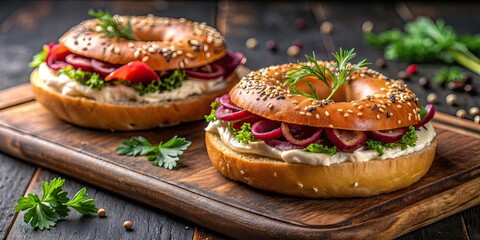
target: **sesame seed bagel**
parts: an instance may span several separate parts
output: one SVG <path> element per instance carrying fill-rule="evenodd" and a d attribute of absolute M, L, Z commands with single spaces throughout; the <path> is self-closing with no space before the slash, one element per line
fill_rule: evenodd
<path fill-rule="evenodd" d="M 284 85 L 286 74 L 291 68 L 299 67 L 299 64 L 287 64 L 269 67 L 254 71 L 242 78 L 240 82 L 230 91 L 231 100 L 240 107 L 253 113 L 272 120 L 310 126 L 360 131 L 385 130 L 415 125 L 420 121 L 418 97 L 403 83 L 389 79 L 385 76 L 371 69 L 364 68 L 355 72 L 348 78 L 349 82 L 338 89 L 333 96 L 333 101 L 317 100 L 289 92 L 288 87 Z M 310 82 L 316 90 L 319 99 L 325 99 L 331 91 L 321 80 L 304 78 L 296 85 L 299 90 L 310 92 L 306 81 Z M 319 66 L 331 67 L 334 62 L 319 62 Z"/>
<path fill-rule="evenodd" d="M 437 143 L 434 139 L 430 145 L 418 151 L 397 158 L 384 160 L 374 159 L 368 161 L 348 162 L 327 166 L 286 163 L 269 157 L 241 153 L 233 150 L 223 143 L 218 134 L 206 132 L 206 145 L 211 162 L 224 176 L 233 180 L 245 183 L 256 188 L 289 195 L 316 198 L 353 197 L 366 197 L 394 191 L 409 186 L 424 176 L 430 167 L 434 158 Z"/>
<path fill-rule="evenodd" d="M 112 38 L 107 38 L 104 33 L 97 31 L 98 19 L 92 19 L 84 21 L 72 28 L 60 38 L 59 42 L 66 46 L 71 52 L 113 64 L 126 64 L 135 60 L 141 60 L 155 70 L 160 71 L 192 68 L 202 66 L 215 61 L 226 55 L 226 46 L 224 38 L 216 29 L 205 24 L 186 20 L 182 18 L 178 19 L 172 18 L 149 16 L 113 16 L 122 24 L 130 22 L 132 31 L 137 40 L 131 40 Z"/>
<path fill-rule="evenodd" d="M 191 121 L 203 119 L 210 110 L 209 106 L 213 99 L 228 92 L 233 85 L 238 82 L 238 77 L 236 73 L 233 73 L 224 80 L 228 83 L 226 87 L 217 91 L 204 94 L 191 96 L 181 100 L 154 103 L 132 102 L 114 102 L 110 103 L 100 102 L 85 97 L 64 95 L 46 84 L 39 73 L 37 68 L 31 74 L 30 81 L 36 100 L 46 108 L 54 115 L 66 121 L 79 126 L 93 128 L 126 131 L 148 129 L 160 126 L 168 126 Z"/>

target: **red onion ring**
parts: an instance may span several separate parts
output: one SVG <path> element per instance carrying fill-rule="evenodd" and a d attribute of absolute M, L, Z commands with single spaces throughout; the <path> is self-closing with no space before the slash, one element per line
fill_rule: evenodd
<path fill-rule="evenodd" d="M 304 147 L 293 144 L 291 142 L 287 141 L 283 141 L 276 139 L 268 139 L 270 140 L 265 140 L 265 143 L 270 146 L 284 151 L 288 150 L 299 149 L 303 149 Z"/>
<path fill-rule="evenodd" d="M 217 98 L 216 101 L 220 103 L 223 106 L 230 109 L 239 111 L 243 109 L 239 107 L 232 102 L 229 94 L 228 93 L 222 96 Z"/>
<path fill-rule="evenodd" d="M 433 105 L 431 104 L 427 104 L 425 107 L 425 108 L 427 112 L 426 116 L 414 127 L 417 129 L 418 129 L 423 126 L 427 123 L 432 120 L 435 114 L 435 109 Z"/>
<path fill-rule="evenodd" d="M 80 69 L 84 71 L 92 72 L 93 70 L 90 59 L 79 55 L 73 54 L 69 54 L 65 57 L 65 61 L 69 64 L 73 66 L 72 67 L 76 69 Z"/>
<path fill-rule="evenodd" d="M 251 129 L 252 131 L 252 135 L 256 138 L 261 140 L 265 140 L 278 138 L 283 136 L 281 127 L 282 123 L 277 121 L 273 121 L 268 119 L 264 119 L 256 122 L 253 124 Z"/>
<path fill-rule="evenodd" d="M 243 119 L 249 117 L 253 115 L 254 114 L 247 111 L 248 110 L 234 111 L 223 106 L 220 106 L 215 112 L 215 117 L 216 115 L 217 119 L 227 121 L 234 121 Z"/>
<path fill-rule="evenodd" d="M 241 65 L 244 60 L 245 57 L 244 56 L 241 52 L 227 52 L 226 56 L 221 59 L 216 62 L 218 62 L 223 65 L 226 69 L 226 74 L 227 76 L 231 74 L 239 65 Z"/>
<path fill-rule="evenodd" d="M 252 115 L 254 116 L 247 117 L 243 119 L 233 122 L 232 127 L 237 130 L 240 130 L 243 124 L 246 123 L 250 123 L 251 125 L 258 121 L 264 118 L 258 115 Z"/>
<path fill-rule="evenodd" d="M 357 149 L 363 146 L 367 140 L 367 135 L 365 132 L 357 131 L 344 130 L 338 129 L 325 128 L 325 131 L 329 139 L 339 150 L 347 152 L 352 152 Z"/>
<path fill-rule="evenodd" d="M 321 136 L 322 128 L 311 127 L 302 125 L 290 124 L 282 122 L 281 127 L 282 132 L 284 137 L 290 142 L 297 145 L 305 147 L 312 143 L 315 143 Z"/>
<path fill-rule="evenodd" d="M 404 128 L 400 128 L 388 130 L 380 130 L 367 132 L 367 135 L 371 138 L 375 140 L 379 141 L 383 143 L 391 143 L 399 141 L 406 133 L 408 129 L 407 127 L 402 127 Z"/>
<path fill-rule="evenodd" d="M 100 61 L 95 59 L 91 59 L 91 65 L 93 69 L 93 71 L 99 74 L 100 76 L 105 77 L 115 70 L 121 66 L 113 64 L 112 64 Z"/>
<path fill-rule="evenodd" d="M 216 79 L 222 76 L 225 76 L 225 71 L 226 73 L 225 67 L 222 66 L 222 65 L 215 63 L 213 63 L 211 64 L 212 68 L 212 72 L 210 73 L 201 71 L 197 71 L 189 69 L 185 70 L 185 72 L 189 77 L 205 80 Z"/>

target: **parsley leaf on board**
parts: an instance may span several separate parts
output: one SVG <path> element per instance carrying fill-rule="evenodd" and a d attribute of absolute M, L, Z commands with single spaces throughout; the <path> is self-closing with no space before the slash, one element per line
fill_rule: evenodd
<path fill-rule="evenodd" d="M 354 49 L 344 51 L 341 47 L 339 51 L 331 54 L 336 58 L 336 63 L 333 67 L 337 70 L 332 72 L 328 66 L 319 66 L 315 53 L 311 56 L 306 55 L 307 63 L 300 64 L 300 66 L 289 70 L 284 85 L 288 84 L 290 92 L 319 100 L 316 92 L 310 81 L 305 81 L 311 93 L 301 91 L 295 86 L 299 81 L 308 77 L 313 77 L 323 82 L 331 89 L 331 93 L 325 100 L 330 100 L 334 94 L 343 84 L 347 83 L 347 78 L 356 71 L 367 65 L 366 58 L 356 64 L 351 64 L 348 62 L 355 57 Z M 331 80 L 331 86 L 329 82 L 329 77 Z"/>
<path fill-rule="evenodd" d="M 315 143 L 312 143 L 302 150 L 309 152 L 316 153 L 322 153 L 327 154 L 331 156 L 335 155 L 337 150 L 336 146 L 330 147 Z"/>
<path fill-rule="evenodd" d="M 177 163 L 180 159 L 179 157 L 183 155 L 185 150 L 191 145 L 191 142 L 182 137 L 175 136 L 166 142 L 165 143 L 161 142 L 156 146 L 154 146 L 144 138 L 140 136 L 136 136 L 138 137 L 133 137 L 129 140 L 124 140 L 120 146 L 116 150 L 117 153 L 121 155 L 134 156 L 148 156 L 148 161 L 153 161 L 152 165 L 157 166 L 163 167 L 170 170 L 176 167 Z"/>
<path fill-rule="evenodd" d="M 393 29 L 376 35 L 370 32 L 366 33 L 365 38 L 369 44 L 379 46 L 385 46 L 385 52 L 384 54 L 387 59 L 396 59 L 413 62 L 425 62 L 439 60 L 448 63 L 456 62 L 466 68 L 480 75 L 480 59 L 471 52 L 472 51 L 479 53 L 480 47 L 480 40 L 479 35 L 468 37 L 458 37 L 453 29 L 453 27 L 445 24 L 443 20 L 434 21 L 427 17 L 419 16 L 413 21 L 406 23 L 404 27 L 404 31 L 397 29 Z"/>
<path fill-rule="evenodd" d="M 126 24 L 123 24 L 117 20 L 114 16 L 112 16 L 109 12 L 100 10 L 96 11 L 91 8 L 88 12 L 89 15 L 95 17 L 99 20 L 96 31 L 101 32 L 109 38 L 123 38 L 129 40 L 137 40 L 131 29 L 130 21 L 128 20 Z"/>
<path fill-rule="evenodd" d="M 43 194 L 41 199 L 37 194 L 29 194 L 25 197 L 22 197 L 17 200 L 17 204 L 14 208 L 15 212 L 23 211 L 27 211 L 24 216 L 24 223 L 30 223 L 31 227 L 40 229 L 41 230 L 48 229 L 55 226 L 57 221 L 62 218 L 67 216 L 70 211 L 69 205 L 80 213 L 85 215 L 94 214 L 98 211 L 94 199 L 87 199 L 86 189 L 82 188 L 74 197 L 71 201 L 67 196 L 67 192 L 63 190 L 65 180 L 60 178 L 54 178 L 48 183 L 43 181 L 42 186 Z"/>

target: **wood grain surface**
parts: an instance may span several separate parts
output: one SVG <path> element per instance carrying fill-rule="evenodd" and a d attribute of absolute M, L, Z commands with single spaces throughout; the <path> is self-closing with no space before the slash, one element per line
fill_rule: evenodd
<path fill-rule="evenodd" d="M 55 170 L 179 216 L 232 237 L 253 238 L 263 237 L 298 238 L 338 237 L 359 238 L 381 236 L 389 238 L 397 236 L 480 203 L 479 193 L 477 189 L 480 179 L 480 156 L 476 155 L 476 148 L 480 143 L 480 136 L 451 131 L 450 127 L 436 122 L 438 145 L 436 158 L 430 170 L 424 178 L 406 189 L 366 199 L 315 200 L 280 196 L 260 191 L 227 180 L 212 167 L 205 150 L 203 129 L 206 125 L 201 121 L 168 128 L 130 133 L 101 131 L 76 127 L 55 118 L 38 103 L 33 101 L 0 110 L 0 150 L 32 163 Z M 122 141 L 136 135 L 144 136 L 152 142 L 164 141 L 177 134 L 193 141 L 192 145 L 182 158 L 180 168 L 174 171 L 153 167 L 144 159 L 116 155 L 115 150 Z"/>
<path fill-rule="evenodd" d="M 363 42 L 361 34 L 361 22 L 370 19 L 374 24 L 374 33 L 394 27 L 398 27 L 415 16 L 422 15 L 445 19 L 447 23 L 453 25 L 457 33 L 478 33 L 479 18 L 475 17 L 479 6 L 478 3 L 441 2 L 433 4 L 425 2 L 368 3 L 316 2 L 241 2 L 219 1 L 198 2 L 168 1 L 0 1 L 0 55 L 5 57 L 0 58 L 0 90 L 27 82 L 30 71 L 27 66 L 31 56 L 40 49 L 42 44 L 57 40 L 68 28 L 88 17 L 87 12 L 88 8 L 103 9 L 122 14 L 153 14 L 163 16 L 185 17 L 218 26 L 225 33 L 230 49 L 242 51 L 248 59 L 247 66 L 254 69 L 274 64 L 301 59 L 304 53 L 310 54 L 313 49 L 326 59 L 336 47 L 354 47 L 372 62 L 383 54 L 381 50 L 367 45 Z M 58 227 L 51 231 L 40 232 L 18 226 L 24 225 L 8 207 L 27 190 L 28 179 L 35 179 L 33 173 L 36 167 L 20 162 L 17 158 L 0 153 L 0 238 L 18 239 L 25 235 L 39 239 L 60 239 L 72 232 L 93 236 L 97 239 L 129 239 L 123 232 L 111 231 L 111 235 L 89 234 L 89 231 L 96 231 L 100 228 L 87 228 L 83 225 L 96 219 L 86 219 L 64 227 Z M 453 92 L 434 85 L 429 89 L 423 89 L 417 83 L 418 78 L 422 76 L 431 77 L 443 64 L 419 64 L 419 73 L 406 81 L 413 88 L 424 105 L 427 93 L 436 93 L 440 101 L 434 106 L 446 115 L 444 120 L 441 114 L 437 114 L 438 122 L 450 124 L 444 129 L 460 134 L 479 135 L 479 126 L 472 123 L 473 116 L 468 115 L 466 119 L 458 119 L 450 121 L 457 110 L 480 105 L 480 97 L 457 93 L 460 102 L 454 106 L 448 106 L 445 102 L 445 96 Z M 480 239 L 480 206 L 476 206 L 400 237 L 398 239 Z M 165 216 L 165 224 L 171 227 L 161 229 L 152 237 L 165 236 L 173 238 L 189 238 L 181 224 L 176 224 L 179 218 L 164 212 L 148 208 L 149 210 L 158 213 L 153 218 Z M 102 193 L 110 196 L 109 200 L 104 202 L 105 208 L 116 208 L 117 202 L 123 202 L 125 215 L 140 211 L 145 207 L 140 203 L 126 199 L 104 189 L 89 185 L 97 193 Z M 195 228 L 195 239 L 224 239 L 217 233 L 204 230 L 193 223 L 188 223 Z M 287 48 L 294 40 L 300 40 L 305 44 L 299 57 L 289 57 L 286 53 Z M 395 76 L 398 70 L 403 69 L 409 63 L 388 61 L 386 68 L 381 70 L 391 76 Z M 334 29 L 330 34 L 321 34 L 318 29 L 325 19 L 333 23 Z M 259 46 L 252 50 L 245 48 L 245 40 L 251 37 L 258 38 Z M 0 109 L 4 108 L 5 101 L 20 97 L 2 92 L 0 96 Z M 270 52 L 265 47 L 266 40 L 275 40 L 278 44 L 278 52 Z M 307 27 L 302 30 L 295 29 L 293 21 L 297 18 L 306 19 Z M 148 222 L 152 214 L 137 216 L 140 222 Z M 69 178 L 72 183 L 84 186 L 84 182 Z M 97 223 L 101 226 L 109 228 L 116 224 Z M 478 76 L 474 76 L 474 81 L 478 88 Z M 19 230 L 33 233 L 15 234 Z M 18 103 L 30 100 L 26 99 L 17 99 Z M 72 219 L 59 223 L 64 224 Z"/>

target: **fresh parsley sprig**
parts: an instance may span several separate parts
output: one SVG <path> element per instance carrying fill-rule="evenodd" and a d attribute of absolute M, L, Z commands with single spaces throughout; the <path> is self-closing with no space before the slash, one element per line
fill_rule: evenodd
<path fill-rule="evenodd" d="M 93 72 L 84 71 L 80 69 L 75 69 L 71 66 L 67 66 L 58 71 L 57 76 L 62 75 L 62 74 L 82 84 L 83 85 L 89 86 L 91 88 L 100 90 L 104 87 L 105 83 L 104 79 L 98 74 Z"/>
<path fill-rule="evenodd" d="M 29 193 L 27 197 L 22 197 L 17 200 L 17 204 L 14 208 L 15 212 L 23 211 L 27 211 L 24 216 L 24 223 L 30 223 L 31 227 L 41 229 L 39 230 L 49 229 L 55 226 L 57 221 L 62 218 L 68 216 L 70 209 L 67 207 L 71 207 L 81 214 L 85 215 L 89 215 L 97 213 L 98 209 L 95 204 L 95 199 L 89 198 L 86 192 L 86 188 L 82 188 L 71 200 L 67 197 L 67 192 L 63 191 L 65 179 L 55 178 L 48 183 L 42 180 L 42 186 L 43 194 L 41 198 L 36 194 Z"/>
<path fill-rule="evenodd" d="M 97 26 L 102 33 L 109 38 L 122 38 L 130 40 L 137 40 L 131 29 L 130 21 L 128 20 L 126 24 L 122 24 L 109 13 L 110 12 L 100 10 L 96 11 L 91 8 L 88 13 L 89 15 L 97 18 L 101 22 Z"/>
<path fill-rule="evenodd" d="M 33 56 L 31 61 L 29 64 L 30 67 L 35 68 L 39 66 L 44 62 L 45 62 L 48 54 L 49 48 L 48 46 L 44 46 L 41 52 L 39 52 Z"/>
<path fill-rule="evenodd" d="M 336 146 L 330 147 L 326 146 L 316 143 L 312 143 L 302 150 L 309 152 L 316 153 L 323 153 L 332 156 L 336 154 L 337 148 Z"/>
<path fill-rule="evenodd" d="M 123 141 L 121 145 L 116 149 L 116 152 L 121 155 L 134 156 L 148 156 L 148 160 L 152 161 L 152 165 L 157 166 L 163 167 L 170 170 L 176 167 L 179 160 L 179 157 L 183 155 L 185 150 L 191 145 L 191 142 L 182 137 L 175 136 L 166 142 L 165 143 L 161 142 L 156 146 L 154 146 L 147 140 L 143 137 L 139 136 L 135 136 L 128 140 Z"/>
<path fill-rule="evenodd" d="M 393 29 L 376 35 L 372 33 L 368 32 L 365 36 L 367 42 L 372 45 L 385 46 L 385 57 L 388 59 L 396 59 L 413 62 L 419 62 L 440 60 L 449 63 L 456 62 L 466 68 L 480 75 L 480 59 L 470 51 L 480 52 L 480 36 L 460 37 L 457 36 L 452 26 L 446 25 L 443 20 L 434 21 L 427 17 L 419 16 L 413 21 L 406 23 L 402 32 L 400 29 Z"/>
<path fill-rule="evenodd" d="M 415 147 L 418 138 L 415 127 L 413 126 L 409 126 L 409 128 L 407 132 L 399 141 L 401 149 L 402 150 L 404 150 L 408 148 L 409 147 Z"/>
<path fill-rule="evenodd" d="M 252 135 L 251 128 L 251 124 L 249 123 L 243 123 L 240 129 L 241 130 L 237 130 L 233 127 L 233 123 L 232 122 L 228 122 L 227 125 L 229 131 L 236 137 L 237 141 L 246 145 L 247 144 L 250 142 L 253 142 L 258 140 Z"/>
<path fill-rule="evenodd" d="M 216 116 L 215 115 L 216 110 L 222 105 L 219 102 L 213 101 L 210 106 L 211 107 L 211 111 L 209 115 L 206 115 L 204 116 L 206 121 L 209 122 L 211 122 L 217 120 Z"/>
<path fill-rule="evenodd" d="M 284 84 L 289 86 L 290 92 L 312 98 L 319 100 L 319 98 L 315 90 L 310 81 L 307 80 L 306 83 L 310 90 L 310 93 L 299 90 L 296 85 L 299 81 L 308 77 L 313 77 L 316 79 L 320 80 L 328 86 L 331 90 L 331 94 L 325 100 L 330 100 L 338 89 L 347 82 L 347 78 L 356 71 L 367 65 L 366 58 L 356 64 L 348 64 L 356 55 L 354 49 L 348 50 L 344 50 L 340 47 L 340 51 L 332 54 L 336 60 L 336 64 L 332 67 L 337 71 L 331 71 L 329 67 L 323 66 L 325 65 L 320 66 L 314 53 L 310 56 L 306 55 L 307 63 L 302 64 L 298 67 L 291 69 L 288 73 Z M 330 86 L 329 76 L 331 80 L 331 84 Z"/>
<path fill-rule="evenodd" d="M 126 81 L 119 80 L 112 83 L 116 84 L 120 84 L 128 86 L 136 90 L 140 95 L 144 95 L 148 93 L 152 93 L 156 92 L 160 93 L 166 91 L 170 91 L 177 88 L 181 87 L 183 83 L 188 77 L 183 70 L 179 69 L 175 70 L 169 75 L 162 76 L 161 79 L 155 80 L 147 84 L 139 83 L 133 83 Z"/>
<path fill-rule="evenodd" d="M 464 79 L 465 76 L 463 71 L 460 68 L 456 67 L 451 67 L 449 68 L 442 68 L 438 70 L 435 74 L 433 78 L 434 82 L 438 84 L 444 83 L 447 84 L 454 81 Z"/>

